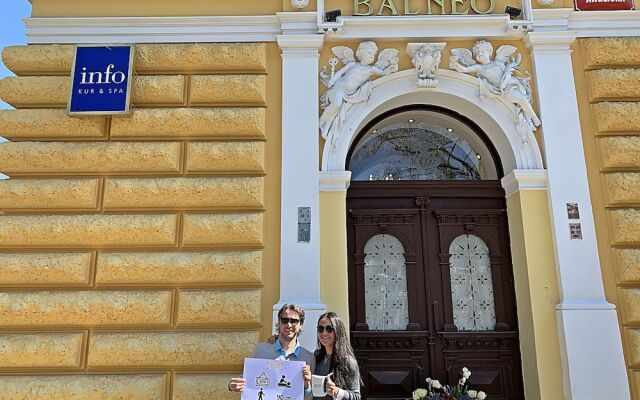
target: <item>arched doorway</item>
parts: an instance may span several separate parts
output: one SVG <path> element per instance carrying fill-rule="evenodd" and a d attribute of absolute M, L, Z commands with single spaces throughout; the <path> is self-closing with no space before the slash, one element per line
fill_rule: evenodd
<path fill-rule="evenodd" d="M 499 157 L 482 131 L 469 120 L 453 112 L 432 106 L 406 106 L 386 112 L 371 120 L 356 137 L 347 157 L 347 168 L 352 174 L 352 181 L 347 193 L 347 217 L 349 296 L 351 335 L 365 384 L 363 394 L 366 399 L 407 399 L 415 387 L 422 387 L 427 376 L 455 384 L 462 366 L 472 369 L 472 387 L 489 392 L 492 399 L 523 399 L 517 320 L 504 193 L 499 181 L 503 174 Z"/>

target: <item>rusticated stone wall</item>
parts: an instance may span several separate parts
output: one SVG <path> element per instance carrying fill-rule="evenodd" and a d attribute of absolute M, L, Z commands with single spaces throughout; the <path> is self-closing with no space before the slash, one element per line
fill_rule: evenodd
<path fill-rule="evenodd" d="M 595 139 L 586 139 L 587 158 L 595 165 L 592 182 L 600 186 L 591 188 L 601 193 L 594 193 L 594 208 L 600 236 L 605 237 L 605 241 L 600 240 L 605 282 L 610 274 L 611 281 L 608 286 L 608 297 L 616 301 L 622 326 L 623 342 L 634 398 L 640 399 L 640 135 L 640 37 L 623 38 L 601 38 L 583 39 L 581 43 L 591 115 Z M 594 143 L 593 152 L 589 151 L 589 142 Z"/>
<path fill-rule="evenodd" d="M 18 109 L 0 111 L 0 135 L 11 141 L 0 144 L 0 171 L 11 178 L 0 182 L 0 276 L 0 399 L 4 400 L 227 399 L 237 398 L 226 390 L 227 378 L 241 369 L 242 361 L 263 334 L 265 322 L 272 319 L 263 309 L 266 178 L 280 171 L 266 168 L 266 148 L 275 132 L 267 132 L 267 79 L 279 73 L 279 65 L 269 65 L 268 44 L 148 44 L 136 46 L 132 99 L 133 111 L 130 116 L 69 117 L 65 115 L 73 47 L 52 45 L 8 47 L 2 53 L 4 63 L 19 76 L 0 80 L 0 98 Z"/>

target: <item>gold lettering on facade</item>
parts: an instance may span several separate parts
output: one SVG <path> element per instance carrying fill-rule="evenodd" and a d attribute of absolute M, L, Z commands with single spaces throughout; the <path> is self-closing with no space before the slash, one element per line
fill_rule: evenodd
<path fill-rule="evenodd" d="M 489 0 L 489 6 L 487 10 L 483 11 L 479 10 L 477 6 L 477 0 L 471 0 L 470 5 L 471 8 L 475 13 L 480 14 L 489 14 L 493 12 L 495 7 L 495 0 Z"/>
<path fill-rule="evenodd" d="M 419 9 L 416 9 L 413 13 L 410 9 L 410 0 L 404 0 L 404 15 L 416 15 L 419 13 Z"/>
<path fill-rule="evenodd" d="M 391 15 L 396 16 L 398 15 L 397 11 L 393 2 L 393 0 L 383 0 L 379 11 L 377 15 L 383 15 L 383 12 L 385 8 L 387 8 L 391 11 Z"/>
<path fill-rule="evenodd" d="M 373 9 L 370 3 L 371 0 L 354 0 L 354 11 L 353 15 L 356 16 L 368 16 L 373 14 Z M 361 6 L 365 6 L 367 7 L 367 11 L 365 13 L 361 13 L 360 10 Z"/>
<path fill-rule="evenodd" d="M 463 15 L 471 13 L 482 15 L 490 14 L 494 12 L 496 4 L 496 0 L 421 0 L 417 1 L 413 0 L 403 0 L 404 7 L 399 14 L 396 4 L 396 0 L 354 0 L 353 16 L 368 16 L 375 15 L 379 16 L 388 15 L 394 16 L 401 15 L 419 15 L 423 13 L 426 15 L 441 14 Z M 426 13 L 421 8 L 426 1 Z M 440 7 L 440 10 L 433 8 L 434 5 Z M 378 10 L 376 14 L 374 10 Z"/>
<path fill-rule="evenodd" d="M 427 13 L 428 15 L 432 15 L 433 14 L 432 9 L 432 2 L 440 6 L 441 10 L 440 14 L 443 15 L 445 14 L 445 7 L 444 0 L 427 0 L 427 5 L 428 5 L 427 9 Z"/>
<path fill-rule="evenodd" d="M 464 11 L 458 11 L 457 8 L 457 4 L 464 5 L 464 0 L 451 0 L 451 14 L 453 15 L 457 15 L 468 14 L 468 8 Z"/>

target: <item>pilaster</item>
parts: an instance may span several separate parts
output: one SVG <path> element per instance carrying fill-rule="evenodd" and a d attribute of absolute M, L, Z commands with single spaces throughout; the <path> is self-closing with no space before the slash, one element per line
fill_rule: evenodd
<path fill-rule="evenodd" d="M 326 309 L 320 298 L 320 268 L 319 191 L 319 129 L 318 118 L 319 100 L 318 77 L 319 50 L 323 45 L 324 35 L 292 35 L 278 35 L 277 40 L 282 52 L 282 156 L 280 290 L 280 300 L 274 307 L 274 322 L 279 308 L 283 303 L 296 303 L 306 310 L 306 328 L 300 339 L 301 344 L 312 351 L 316 346 L 315 324 L 318 318 Z M 310 233 L 308 241 L 298 241 L 298 211 L 300 207 L 310 208 Z"/>
<path fill-rule="evenodd" d="M 560 296 L 560 301 L 556 307 L 563 364 L 565 399 L 604 398 L 629 399 L 629 391 L 623 356 L 620 332 L 614 305 L 608 303 L 605 299 L 584 155 L 573 73 L 570 47 L 576 36 L 575 32 L 559 31 L 528 32 L 526 42 L 531 51 L 535 71 L 538 100 L 542 122 L 542 140 L 548 175 L 548 195 Z M 578 204 L 579 215 L 569 215 L 569 204 Z M 570 229 L 576 230 L 577 226 L 581 232 L 578 238 L 571 236 Z"/>

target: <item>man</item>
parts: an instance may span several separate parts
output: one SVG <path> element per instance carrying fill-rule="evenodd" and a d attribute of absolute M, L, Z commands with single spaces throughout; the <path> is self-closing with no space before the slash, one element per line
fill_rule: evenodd
<path fill-rule="evenodd" d="M 266 342 L 258 344 L 254 350 L 251 358 L 299 361 L 304 361 L 306 364 L 303 369 L 303 376 L 305 391 L 305 399 L 311 399 L 312 395 L 310 382 L 311 380 L 311 371 L 315 369 L 315 358 L 313 354 L 301 346 L 297 340 L 304 324 L 305 314 L 302 308 L 293 304 L 284 304 L 278 312 L 278 321 L 276 325 L 278 333 L 278 337 L 274 344 Z M 228 390 L 235 392 L 240 392 L 244 389 L 245 383 L 244 378 L 232 378 L 228 384 Z"/>

